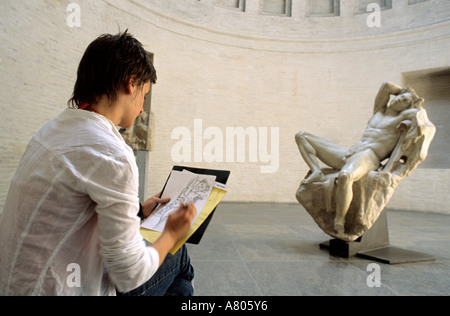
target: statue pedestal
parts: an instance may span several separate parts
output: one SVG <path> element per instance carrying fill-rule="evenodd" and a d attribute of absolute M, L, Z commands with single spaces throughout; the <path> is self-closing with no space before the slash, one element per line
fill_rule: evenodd
<path fill-rule="evenodd" d="M 395 264 L 416 262 L 429 261 L 433 261 L 437 259 L 430 255 L 424 253 L 407 250 L 389 245 L 389 238 L 387 221 L 386 210 L 383 210 L 379 217 L 372 227 L 362 236 L 355 241 L 349 242 L 337 239 L 332 239 L 319 245 L 321 249 L 327 249 L 331 255 L 347 258 L 355 256 L 388 264 Z"/>

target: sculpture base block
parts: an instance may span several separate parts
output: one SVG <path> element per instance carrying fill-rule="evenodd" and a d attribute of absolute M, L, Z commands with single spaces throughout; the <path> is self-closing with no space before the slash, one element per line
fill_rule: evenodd
<path fill-rule="evenodd" d="M 430 255 L 424 253 L 407 250 L 389 245 L 389 239 L 386 213 L 385 209 L 373 226 L 362 236 L 355 241 L 349 242 L 337 239 L 332 239 L 320 244 L 320 249 L 325 249 L 329 251 L 330 255 L 348 258 L 355 256 L 388 264 L 395 264 L 428 261 L 433 261 L 437 259 Z"/>
<path fill-rule="evenodd" d="M 374 250 L 358 252 L 358 247 L 354 245 L 343 246 L 341 243 L 337 248 L 335 243 L 331 248 L 329 243 L 331 242 L 327 241 L 320 244 L 320 249 L 328 250 L 331 255 L 340 257 L 349 258 L 354 256 L 387 264 L 399 264 L 420 262 L 435 261 L 436 257 L 425 253 L 408 250 L 393 246 L 389 246 Z"/>
<path fill-rule="evenodd" d="M 437 259 L 430 255 L 423 253 L 404 249 L 392 246 L 391 246 L 380 249 L 366 252 L 357 253 L 357 256 L 363 258 L 376 261 L 387 264 L 396 264 L 409 263 L 429 261 L 434 261 Z"/>

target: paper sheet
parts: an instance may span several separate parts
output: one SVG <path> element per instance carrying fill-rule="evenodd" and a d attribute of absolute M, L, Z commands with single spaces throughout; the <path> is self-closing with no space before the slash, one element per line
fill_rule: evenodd
<path fill-rule="evenodd" d="M 197 208 L 198 214 L 197 218 L 187 233 L 173 248 L 170 252 L 171 254 L 175 254 L 184 243 L 190 238 L 206 219 L 216 207 L 224 197 L 228 191 L 228 187 L 222 184 L 215 183 L 218 185 L 215 185 L 206 203 L 200 212 Z M 151 243 L 155 242 L 160 236 L 161 232 L 151 230 L 141 227 L 140 231 L 144 239 Z"/>
<path fill-rule="evenodd" d="M 192 202 L 195 204 L 197 211 L 197 217 L 192 221 L 194 223 L 200 212 L 204 207 L 207 202 L 213 188 L 215 182 L 216 176 L 195 174 L 186 170 L 181 171 L 172 171 L 163 193 L 162 198 L 167 198 L 168 196 L 171 200 L 167 204 L 159 205 L 151 215 L 142 223 L 141 227 L 155 231 L 162 232 L 164 229 L 167 218 L 170 214 L 178 209 L 182 202 L 185 203 Z"/>

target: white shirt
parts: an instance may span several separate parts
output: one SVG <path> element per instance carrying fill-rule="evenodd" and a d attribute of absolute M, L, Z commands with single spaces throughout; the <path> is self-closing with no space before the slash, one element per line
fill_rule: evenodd
<path fill-rule="evenodd" d="M 147 281 L 157 270 L 160 257 L 154 248 L 146 246 L 139 232 L 138 170 L 132 150 L 124 141 L 112 122 L 102 115 L 82 110 L 68 109 L 46 124 L 31 140 L 12 180 L 3 213 L 0 219 L 0 295 L 115 295 L 117 289 L 123 293 L 136 288 Z"/>

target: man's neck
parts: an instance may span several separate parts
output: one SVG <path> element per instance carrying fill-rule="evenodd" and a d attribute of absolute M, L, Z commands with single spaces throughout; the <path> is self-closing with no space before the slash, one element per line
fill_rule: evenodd
<path fill-rule="evenodd" d="M 103 97 L 96 103 L 91 105 L 91 108 L 97 112 L 98 113 L 104 116 L 114 123 L 114 125 L 118 126 L 120 122 L 121 112 L 120 108 L 121 107 L 117 106 L 117 102 L 115 103 L 111 103 L 109 99 L 105 96 L 101 96 Z"/>

